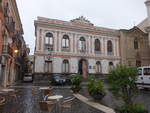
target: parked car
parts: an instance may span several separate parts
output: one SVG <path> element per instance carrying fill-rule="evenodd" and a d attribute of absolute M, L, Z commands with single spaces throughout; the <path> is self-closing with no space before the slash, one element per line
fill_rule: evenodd
<path fill-rule="evenodd" d="M 51 83 L 54 85 L 62 85 L 66 84 L 66 77 L 60 74 L 54 74 L 52 77 Z"/>
<path fill-rule="evenodd" d="M 150 66 L 142 66 L 144 67 L 139 67 L 138 70 L 138 77 L 136 83 L 139 88 L 150 88 Z"/>
<path fill-rule="evenodd" d="M 32 82 L 33 81 L 33 77 L 32 73 L 25 73 L 24 76 L 23 81 L 26 82 Z"/>
<path fill-rule="evenodd" d="M 72 83 L 71 79 L 71 75 L 65 75 L 66 79 L 66 83 L 67 85 L 71 85 Z"/>

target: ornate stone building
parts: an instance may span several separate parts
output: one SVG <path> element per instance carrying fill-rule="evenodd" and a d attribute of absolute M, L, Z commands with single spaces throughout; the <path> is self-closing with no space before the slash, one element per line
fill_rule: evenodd
<path fill-rule="evenodd" d="M 11 85 L 16 81 L 19 79 L 23 72 L 23 68 L 22 63 L 23 65 L 23 59 L 26 55 L 26 44 L 22 35 L 23 35 L 23 30 L 22 25 L 19 14 L 16 2 L 16 0 L 1 0 L 0 7 L 0 46 L 0 87 L 3 86 L 5 87 Z"/>
<path fill-rule="evenodd" d="M 34 72 L 37 74 L 43 74 L 60 73 L 64 73 L 68 74 L 73 73 L 78 73 L 82 74 L 86 77 L 89 74 L 107 74 L 109 70 L 119 64 L 121 59 L 120 54 L 119 44 L 120 38 L 120 32 L 117 30 L 105 28 L 94 26 L 91 22 L 87 20 L 82 16 L 78 18 L 70 21 L 70 22 L 59 20 L 43 18 L 44 17 L 38 17 L 38 18 L 35 22 L 35 27 L 36 31 L 35 32 L 36 36 L 35 57 L 35 61 Z"/>
<path fill-rule="evenodd" d="M 130 66 L 145 66 L 150 65 L 150 0 L 145 1 L 148 11 L 148 17 L 142 22 L 138 25 L 129 30 L 124 29 L 118 30 L 99 27 L 95 26 L 88 20 L 81 16 L 80 18 L 74 19 L 69 22 L 59 20 L 51 19 L 40 17 L 35 21 L 35 26 L 36 30 L 35 31 L 36 37 L 35 58 L 34 73 L 39 74 L 63 73 L 78 73 L 83 74 L 86 78 L 86 75 L 91 74 L 108 74 L 109 70 L 114 67 L 118 64 Z"/>
<path fill-rule="evenodd" d="M 129 30 L 120 30 L 120 41 L 121 57 L 122 65 L 132 66 L 136 66 L 137 67 L 150 65 L 150 48 L 148 44 L 149 40 L 148 42 L 148 35 L 149 34 L 145 33 L 137 27 L 135 27 Z"/>

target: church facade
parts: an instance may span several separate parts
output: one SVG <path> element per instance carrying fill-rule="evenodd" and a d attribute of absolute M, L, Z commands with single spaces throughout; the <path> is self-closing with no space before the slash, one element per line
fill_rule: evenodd
<path fill-rule="evenodd" d="M 120 34 L 118 30 L 111 29 L 98 27 L 94 26 L 89 20 L 87 20 L 82 16 L 78 18 L 70 21 L 70 22 L 40 17 L 35 21 L 35 26 L 36 30 L 35 32 L 36 36 L 35 59 L 34 71 L 36 74 L 40 74 L 63 73 L 68 74 L 77 73 L 82 74 L 85 76 L 89 74 L 107 74 L 112 67 L 113 69 L 116 65 L 120 64 L 121 59 L 120 54 Z"/>

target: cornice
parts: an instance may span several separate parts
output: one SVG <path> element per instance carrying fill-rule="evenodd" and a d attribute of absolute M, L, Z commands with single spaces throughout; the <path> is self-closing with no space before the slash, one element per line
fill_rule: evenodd
<path fill-rule="evenodd" d="M 19 24 L 19 27 L 22 33 L 23 33 L 22 23 L 20 17 L 18 7 L 16 1 L 17 0 L 10 0 L 10 1 L 12 5 L 12 9 L 15 16 L 18 24 Z"/>
<path fill-rule="evenodd" d="M 149 6 L 150 4 L 150 0 L 147 0 L 145 3 L 145 5 Z"/>
<path fill-rule="evenodd" d="M 112 36 L 119 37 L 120 36 L 119 31 L 116 30 L 116 32 L 108 31 L 99 30 L 84 28 L 79 26 L 75 26 L 63 25 L 54 23 L 50 23 L 46 22 L 35 21 L 35 26 L 41 25 L 49 27 L 55 27 L 59 29 L 65 29 L 69 31 L 72 30 L 70 31 L 75 31 L 73 30 L 80 32 L 84 32 L 88 33 L 86 32 L 90 33 L 89 32 L 93 34 L 98 34 L 105 35 L 109 36 L 107 35 Z"/>

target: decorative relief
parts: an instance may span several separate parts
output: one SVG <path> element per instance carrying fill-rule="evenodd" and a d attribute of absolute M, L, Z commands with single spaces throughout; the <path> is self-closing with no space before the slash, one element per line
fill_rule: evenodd
<path fill-rule="evenodd" d="M 93 25 L 95 24 L 93 24 L 88 20 L 84 17 L 83 16 L 79 16 L 81 17 L 71 20 L 71 22 L 82 24 L 86 24 L 94 26 Z"/>

